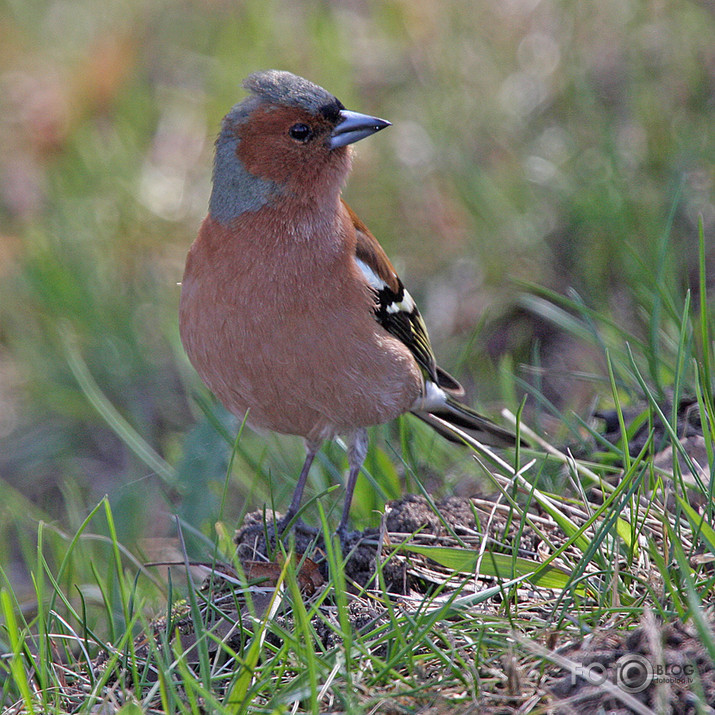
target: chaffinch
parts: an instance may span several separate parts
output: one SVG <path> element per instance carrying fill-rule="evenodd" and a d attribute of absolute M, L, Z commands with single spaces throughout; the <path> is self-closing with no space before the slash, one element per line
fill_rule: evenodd
<path fill-rule="evenodd" d="M 227 409 L 256 428 L 304 437 L 307 455 L 283 526 L 296 515 L 312 462 L 322 442 L 343 435 L 348 443 L 349 475 L 338 533 L 344 537 L 355 483 L 367 452 L 367 426 L 387 422 L 409 411 L 449 439 L 460 441 L 436 417 L 493 446 L 513 446 L 514 436 L 456 400 L 464 391 L 458 382 L 436 364 L 426 327 L 414 302 L 375 237 L 340 196 L 351 165 L 351 144 L 388 127 L 388 121 L 347 110 L 332 94 L 305 79 L 283 71 L 269 70 L 250 75 L 242 84 L 251 94 L 226 114 L 217 140 L 209 211 L 188 254 L 181 292 L 180 329 L 182 342 L 194 368 Z"/>

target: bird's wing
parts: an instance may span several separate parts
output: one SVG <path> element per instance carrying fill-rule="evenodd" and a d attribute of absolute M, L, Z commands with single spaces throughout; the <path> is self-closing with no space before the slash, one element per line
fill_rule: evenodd
<path fill-rule="evenodd" d="M 413 299 L 404 286 L 387 256 L 375 237 L 347 204 L 343 202 L 356 231 L 356 262 L 375 295 L 374 313 L 377 322 L 391 334 L 403 342 L 410 350 L 425 376 L 443 389 L 455 395 L 463 395 L 463 389 L 458 381 L 437 365 L 425 324 Z"/>

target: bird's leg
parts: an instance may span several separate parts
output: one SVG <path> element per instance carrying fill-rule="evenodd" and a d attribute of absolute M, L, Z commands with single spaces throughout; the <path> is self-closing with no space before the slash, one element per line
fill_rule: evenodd
<path fill-rule="evenodd" d="M 295 516 L 299 509 L 310 468 L 319 449 L 322 442 L 306 440 L 306 457 L 295 489 L 293 495 L 292 500 L 287 512 L 281 520 L 279 526 L 279 533 L 282 533 L 290 522 Z"/>
<path fill-rule="evenodd" d="M 368 447 L 368 436 L 366 430 L 363 428 L 356 431 L 352 436 L 348 449 L 349 473 L 346 488 L 346 494 L 341 519 L 336 532 L 342 542 L 347 534 L 347 526 L 350 508 L 357 478 L 366 456 Z"/>

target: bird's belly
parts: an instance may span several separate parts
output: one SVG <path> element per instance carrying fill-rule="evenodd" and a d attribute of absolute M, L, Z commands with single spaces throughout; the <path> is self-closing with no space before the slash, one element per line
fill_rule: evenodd
<path fill-rule="evenodd" d="M 421 375 L 405 345 L 377 327 L 370 313 L 365 313 L 366 321 L 359 313 L 332 315 L 330 304 L 320 306 L 313 303 L 291 304 L 274 300 L 257 311 L 249 300 L 211 305 L 211 310 L 201 310 L 201 298 L 192 292 L 191 298 L 182 294 L 181 333 L 185 349 L 198 373 L 227 409 L 256 427 L 317 439 L 328 439 L 364 426 L 386 422 L 407 411 L 421 392 Z"/>

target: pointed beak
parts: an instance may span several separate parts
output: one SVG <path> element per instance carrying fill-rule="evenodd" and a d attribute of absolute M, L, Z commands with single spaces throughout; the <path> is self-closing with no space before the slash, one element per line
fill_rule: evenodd
<path fill-rule="evenodd" d="M 390 122 L 379 118 L 346 110 L 341 110 L 339 114 L 340 118 L 339 122 L 333 130 L 331 134 L 329 146 L 333 149 L 351 144 L 369 136 L 386 127 L 390 126 Z"/>

